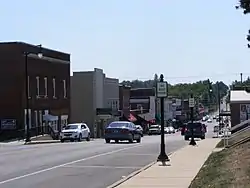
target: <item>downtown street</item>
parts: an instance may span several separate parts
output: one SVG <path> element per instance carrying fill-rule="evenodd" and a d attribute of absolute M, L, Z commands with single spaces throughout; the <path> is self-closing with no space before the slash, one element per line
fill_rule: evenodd
<path fill-rule="evenodd" d="M 104 188 L 110 185 L 135 171 L 156 160 L 159 154 L 160 142 L 160 136 L 144 136 L 141 143 L 136 143 L 130 144 L 126 143 L 110 144 L 105 144 L 103 139 L 99 139 L 89 142 L 80 142 L 37 145 L 5 144 L 0 145 L 0 188 L 11 188 L 15 187 L 22 188 L 53 188 L 66 188 L 73 187 L 96 188 Z M 171 135 L 166 135 L 166 150 L 168 154 L 179 149 L 188 144 L 179 133 L 181 132 L 177 132 Z"/>

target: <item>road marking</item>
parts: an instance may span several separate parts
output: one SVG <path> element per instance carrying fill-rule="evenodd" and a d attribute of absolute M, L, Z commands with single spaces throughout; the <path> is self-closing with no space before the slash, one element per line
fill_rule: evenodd
<path fill-rule="evenodd" d="M 2 181 L 0 181 L 0 185 L 24 178 L 35 175 L 45 172 L 49 171 L 62 167 L 73 164 L 75 163 L 84 161 L 95 158 L 112 154 L 120 152 L 126 150 L 142 146 L 141 144 L 137 144 L 137 145 L 130 147 L 123 148 L 121 149 L 115 150 L 108 152 L 95 155 L 88 157 L 73 161 L 59 165 L 54 166 L 52 167 L 37 171 L 23 175 L 12 178 Z"/>
<path fill-rule="evenodd" d="M 140 153 L 142 154 L 138 153 L 125 153 L 124 155 L 138 156 L 156 156 L 156 154 L 146 154 Z"/>
<path fill-rule="evenodd" d="M 87 166 L 83 165 L 85 166 L 78 165 L 80 166 L 76 165 L 78 166 L 74 165 L 66 165 L 68 166 L 63 166 L 63 168 L 98 168 L 113 169 L 139 169 L 142 167 L 138 166 L 103 166 L 99 165 Z"/>

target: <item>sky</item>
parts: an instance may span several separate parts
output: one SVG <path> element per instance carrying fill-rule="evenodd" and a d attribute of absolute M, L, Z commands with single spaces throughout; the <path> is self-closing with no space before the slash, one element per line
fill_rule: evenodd
<path fill-rule="evenodd" d="M 243 15 L 241 10 L 235 10 L 236 0 L 212 0 L 208 1 L 200 0 L 95 0 L 27 0 L 23 1 L 17 0 L 1 1 L 0 21 L 1 25 L 0 41 L 21 41 L 34 44 L 41 44 L 45 47 L 69 53 L 71 54 L 71 71 L 88 71 L 97 68 L 102 68 L 107 76 L 117 78 L 121 80 L 152 79 L 155 73 L 164 75 L 165 80 L 172 84 L 188 82 L 195 82 L 199 80 L 209 79 L 213 81 L 221 80 L 228 84 L 232 81 L 240 78 L 240 73 L 243 73 L 243 80 L 250 75 L 250 64 L 248 59 L 250 51 L 247 47 L 246 34 L 250 28 L 249 21 L 249 16 Z"/>

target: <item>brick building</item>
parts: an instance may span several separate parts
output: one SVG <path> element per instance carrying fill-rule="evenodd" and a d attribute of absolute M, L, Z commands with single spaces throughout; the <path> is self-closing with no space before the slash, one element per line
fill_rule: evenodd
<path fill-rule="evenodd" d="M 50 121 L 54 129 L 60 129 L 61 123 L 66 123 L 70 110 L 70 55 L 66 53 L 61 52 L 45 48 L 40 48 L 37 46 L 21 42 L 2 42 L 0 45 L 0 83 L 1 87 L 0 96 L 0 118 L 1 122 L 0 131 L 0 138 L 8 138 L 17 137 L 24 134 L 24 130 L 26 129 L 25 115 L 28 111 L 30 119 L 31 135 L 40 134 L 43 130 L 42 126 L 46 122 Z M 26 110 L 26 97 L 25 93 L 26 89 L 25 60 L 24 52 L 29 52 L 27 63 L 28 84 L 29 106 L 29 110 Z M 38 58 L 37 54 L 41 51 L 43 56 Z"/>

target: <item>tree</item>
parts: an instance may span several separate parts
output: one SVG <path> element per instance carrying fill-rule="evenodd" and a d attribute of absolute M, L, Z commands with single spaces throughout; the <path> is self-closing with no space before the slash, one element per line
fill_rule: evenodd
<path fill-rule="evenodd" d="M 204 81 L 200 81 L 193 83 L 182 83 L 174 85 L 170 85 L 170 83 L 168 87 L 169 95 L 170 96 L 178 98 L 182 98 L 186 99 L 189 98 L 191 93 L 193 93 L 194 97 L 206 106 L 208 106 L 212 104 L 216 104 L 218 101 L 218 87 L 220 91 L 220 97 L 224 97 L 227 94 L 228 86 L 226 85 L 222 82 L 217 82 L 214 84 L 212 83 L 208 80 L 202 80 Z M 130 81 L 123 81 L 122 84 L 130 85 L 133 88 L 151 88 L 155 87 L 155 81 L 158 76 L 156 77 L 157 73 L 154 77 L 154 80 L 150 80 L 142 81 L 138 80 Z"/>
<path fill-rule="evenodd" d="M 239 0 L 239 5 L 236 6 L 236 9 L 240 9 L 239 8 L 243 9 L 243 13 L 246 14 L 250 13 L 250 0 Z"/>

